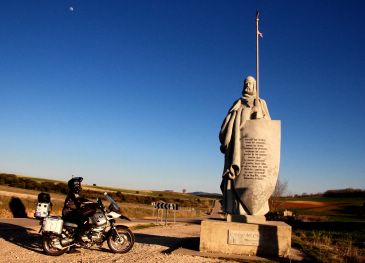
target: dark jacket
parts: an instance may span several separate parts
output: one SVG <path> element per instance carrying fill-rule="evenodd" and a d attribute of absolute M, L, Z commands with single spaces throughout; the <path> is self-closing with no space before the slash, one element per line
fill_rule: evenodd
<path fill-rule="evenodd" d="M 77 194 L 70 192 L 69 192 L 65 200 L 64 205 L 62 212 L 62 217 L 65 219 L 79 224 L 80 223 L 85 219 L 83 208 L 81 208 L 81 205 L 85 202 L 90 200 L 81 197 Z"/>

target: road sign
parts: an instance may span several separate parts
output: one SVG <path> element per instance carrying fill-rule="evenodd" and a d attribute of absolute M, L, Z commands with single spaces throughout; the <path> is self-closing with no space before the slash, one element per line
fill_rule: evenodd
<path fill-rule="evenodd" d="M 167 203 L 158 202 L 153 204 L 154 206 L 154 208 L 161 209 L 177 210 L 178 210 L 178 204 L 168 203 Z"/>

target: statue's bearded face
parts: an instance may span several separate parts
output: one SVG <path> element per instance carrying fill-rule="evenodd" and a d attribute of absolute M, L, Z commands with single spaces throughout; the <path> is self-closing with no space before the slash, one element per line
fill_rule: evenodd
<path fill-rule="evenodd" d="M 244 83 L 244 93 L 250 95 L 255 95 L 255 89 L 256 83 L 254 79 L 252 78 L 247 78 Z"/>

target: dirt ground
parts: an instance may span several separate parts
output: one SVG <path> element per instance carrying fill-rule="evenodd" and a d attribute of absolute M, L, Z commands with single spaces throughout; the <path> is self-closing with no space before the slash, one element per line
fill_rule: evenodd
<path fill-rule="evenodd" d="M 109 251 L 106 242 L 102 248 L 86 249 L 78 248 L 79 253 L 73 254 L 67 254 L 57 257 L 53 257 L 44 255 L 40 247 L 40 240 L 36 229 L 32 229 L 20 228 L 16 230 L 0 230 L 0 262 L 23 262 L 26 260 L 29 262 L 169 262 L 173 263 L 184 262 L 227 262 L 226 260 L 214 259 L 185 255 L 179 255 L 171 254 L 170 252 L 185 242 L 189 242 L 189 239 L 193 239 L 199 235 L 200 226 L 191 224 L 178 224 L 171 226 L 161 226 L 143 229 L 134 231 L 136 239 L 136 243 L 131 251 L 125 254 L 114 254 Z"/>
<path fill-rule="evenodd" d="M 40 247 L 40 238 L 36 227 L 30 228 L 21 227 L 14 229 L 5 229 L 4 226 L 0 231 L 0 262 L 24 262 L 25 260 L 29 262 L 165 262 L 169 263 L 210 262 L 248 262 L 240 260 L 231 260 L 219 258 L 211 258 L 189 255 L 182 255 L 173 252 L 180 247 L 191 248 L 198 248 L 199 240 L 200 224 L 177 223 L 172 225 L 147 228 L 133 231 L 137 240 L 131 251 L 125 254 L 114 254 L 109 251 L 106 242 L 102 248 L 86 249 L 78 248 L 79 253 L 73 254 L 65 254 L 58 257 L 53 257 L 44 255 Z M 293 255 L 292 259 L 300 259 L 298 252 L 293 250 Z"/>
<path fill-rule="evenodd" d="M 22 227 L 16 226 L 9 222 L 0 224 L 0 262 L 23 262 L 26 260 L 29 262 L 98 262 L 102 261 L 107 262 L 165 262 L 169 263 L 210 262 L 251 262 L 251 260 L 231 260 L 223 258 L 218 258 L 195 256 L 194 253 L 174 253 L 181 247 L 191 250 L 197 251 L 199 246 L 200 224 L 183 223 L 179 223 L 166 226 L 159 226 L 137 230 L 134 230 L 136 241 L 132 250 L 125 254 L 115 254 L 111 253 L 106 243 L 102 248 L 85 249 L 79 248 L 79 253 L 73 254 L 67 254 L 57 257 L 45 256 L 42 250 L 40 243 L 39 226 L 30 225 Z M 27 199 L 35 199 L 36 195 L 31 191 L 16 192 L 16 196 Z M 293 249 L 291 259 L 294 261 L 299 261 L 303 258 L 300 252 Z M 8 192 L 0 187 L 0 195 L 10 197 L 15 194 Z M 56 199 L 63 200 L 63 196 L 55 196 Z"/>

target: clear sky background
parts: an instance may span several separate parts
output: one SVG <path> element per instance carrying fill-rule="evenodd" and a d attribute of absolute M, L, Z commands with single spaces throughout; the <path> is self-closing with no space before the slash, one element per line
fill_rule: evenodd
<path fill-rule="evenodd" d="M 288 190 L 293 193 L 314 193 L 337 188 L 365 188 L 365 90 L 365 1 L 213 1 L 209 0 L 159 1 L 2 1 L 0 11 L 0 171 L 38 177 L 68 180 L 72 174 L 84 177 L 85 183 L 128 188 L 219 192 L 224 156 L 220 153 L 218 135 L 220 126 L 230 106 L 241 94 L 243 79 L 248 75 L 255 75 L 255 9 L 260 9 L 260 30 L 265 35 L 260 44 L 260 96 L 267 101 L 272 119 L 282 119 L 282 141 L 280 178 L 288 181 Z"/>

